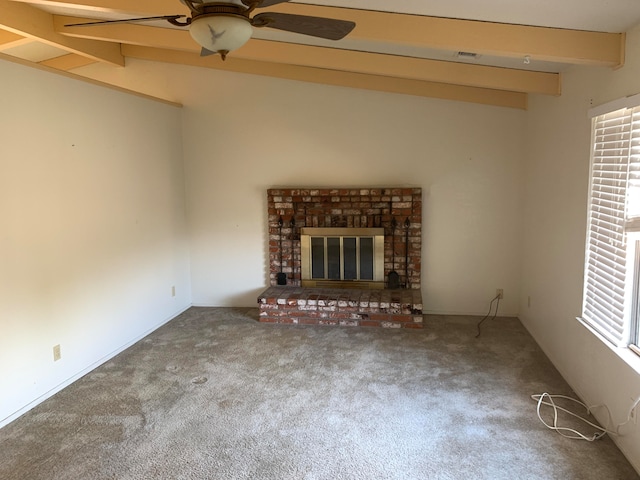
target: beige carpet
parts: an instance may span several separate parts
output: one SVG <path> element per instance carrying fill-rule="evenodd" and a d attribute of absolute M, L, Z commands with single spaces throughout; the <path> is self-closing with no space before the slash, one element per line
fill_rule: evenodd
<path fill-rule="evenodd" d="M 255 309 L 192 308 L 142 341 L 45 402 L 0 431 L 0 478 L 4 480 L 145 479 L 404 479 L 570 479 L 627 480 L 640 478 L 609 438 L 592 443 L 569 440 L 545 428 L 537 418 L 531 394 L 544 392 L 573 394 L 516 318 L 485 321 L 481 338 L 475 339 L 477 318 L 425 316 L 425 330 L 413 331 L 359 328 L 307 327 L 258 324 Z"/>

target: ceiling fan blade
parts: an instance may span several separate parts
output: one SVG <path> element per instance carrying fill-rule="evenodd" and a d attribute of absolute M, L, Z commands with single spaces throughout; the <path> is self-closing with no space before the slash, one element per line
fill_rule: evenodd
<path fill-rule="evenodd" d="M 65 24 L 64 27 L 81 26 L 104 25 L 107 24 L 132 23 L 149 21 L 158 20 L 166 20 L 170 21 L 185 17 L 185 15 L 167 15 L 163 16 L 145 17 L 138 18 L 119 20 L 112 20 L 96 21 L 79 23 L 71 24 Z"/>
<path fill-rule="evenodd" d="M 253 4 L 257 4 L 255 8 L 265 8 L 274 5 L 287 2 L 291 0 L 242 0 L 243 4 L 249 7 Z"/>
<path fill-rule="evenodd" d="M 255 15 L 252 20 L 252 25 L 256 27 L 267 27 L 311 36 L 333 40 L 339 40 L 343 38 L 352 31 L 355 26 L 355 22 L 327 18 L 270 12 Z"/>

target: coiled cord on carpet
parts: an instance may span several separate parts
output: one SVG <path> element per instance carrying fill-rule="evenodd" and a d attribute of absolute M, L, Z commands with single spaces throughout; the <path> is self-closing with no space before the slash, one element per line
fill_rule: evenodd
<path fill-rule="evenodd" d="M 566 438 L 589 441 L 591 442 L 599 439 L 608 434 L 616 436 L 622 436 L 620 429 L 631 421 L 634 410 L 640 402 L 640 397 L 635 401 L 629 410 L 626 420 L 618 424 L 614 430 L 600 426 L 573 412 L 557 405 L 554 399 L 563 399 L 571 401 L 580 405 L 585 408 L 587 415 L 591 414 L 592 410 L 598 408 L 605 408 L 608 416 L 608 425 L 612 424 L 612 417 L 609 409 L 605 404 L 589 406 L 580 401 L 570 397 L 562 395 L 552 395 L 548 393 L 530 395 L 532 399 L 537 402 L 537 415 L 541 422 L 548 428 L 555 431 Z M 572 428 L 559 426 L 558 423 L 558 414 L 560 411 L 564 412 L 574 417 L 595 428 L 596 432 L 589 436 L 582 433 Z M 541 409 L 543 405 L 550 406 L 553 410 L 553 421 L 550 425 L 542 418 Z"/>

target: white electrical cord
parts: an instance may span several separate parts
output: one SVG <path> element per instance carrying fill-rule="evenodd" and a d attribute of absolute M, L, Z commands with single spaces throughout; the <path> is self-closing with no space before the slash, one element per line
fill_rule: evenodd
<path fill-rule="evenodd" d="M 638 397 L 630 408 L 626 419 L 624 422 L 620 423 L 616 426 L 616 433 L 619 435 L 624 435 L 619 433 L 621 427 L 629 423 L 632 419 L 633 413 L 636 408 L 640 403 L 640 397 Z M 635 415 L 639 414 L 636 410 Z"/>
<path fill-rule="evenodd" d="M 572 398 L 561 395 L 551 395 L 547 393 L 536 395 L 530 397 L 537 402 L 537 415 L 541 422 L 548 428 L 555 431 L 566 438 L 590 441 L 594 441 L 601 438 L 607 433 L 612 433 L 603 428 L 564 408 L 559 406 L 554 402 L 554 398 L 563 398 L 577 403 L 585 408 L 588 415 L 591 411 L 586 405 L 579 401 Z M 580 419 L 589 425 L 599 430 L 589 437 L 571 428 L 558 426 L 558 411 L 562 411 L 570 415 Z M 543 419 L 540 411 L 542 405 L 550 406 L 553 410 L 553 423 L 549 424 Z"/>
<path fill-rule="evenodd" d="M 630 408 L 626 421 L 617 425 L 615 430 L 610 430 L 593 423 L 577 414 L 557 405 L 554 401 L 554 398 L 559 398 L 569 400 L 580 405 L 585 408 L 587 416 L 593 409 L 601 407 L 607 409 L 608 420 L 608 424 L 612 424 L 610 411 L 606 405 L 599 405 L 589 406 L 573 398 L 561 395 L 552 395 L 548 393 L 531 395 L 532 400 L 537 401 L 537 414 L 539 419 L 546 427 L 555 431 L 566 438 L 590 441 L 598 440 L 607 434 L 616 436 L 620 436 L 620 428 L 630 422 L 632 418 L 632 414 L 640 402 L 639 397 Z M 583 421 L 597 430 L 592 436 L 587 436 L 572 428 L 558 426 L 558 411 L 564 412 Z M 542 417 L 540 411 L 542 404 L 553 408 L 553 423 L 549 425 Z"/>

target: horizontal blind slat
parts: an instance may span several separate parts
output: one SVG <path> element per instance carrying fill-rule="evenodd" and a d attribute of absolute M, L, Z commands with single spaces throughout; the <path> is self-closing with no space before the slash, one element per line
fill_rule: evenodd
<path fill-rule="evenodd" d="M 609 310 L 607 305 L 599 299 L 591 298 L 588 303 L 588 310 L 591 314 L 590 317 L 602 321 L 606 319 L 608 325 L 611 330 L 622 332 L 624 328 L 623 322 L 616 321 L 616 317 L 622 313 L 622 310 Z"/>

